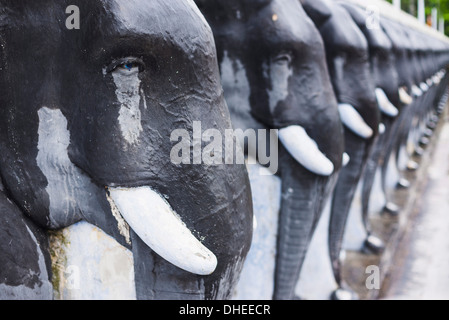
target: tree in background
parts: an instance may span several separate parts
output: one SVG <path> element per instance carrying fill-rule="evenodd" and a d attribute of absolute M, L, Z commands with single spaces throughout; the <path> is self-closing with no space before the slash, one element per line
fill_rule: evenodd
<path fill-rule="evenodd" d="M 438 8 L 438 18 L 444 18 L 445 22 L 445 34 L 449 36 L 449 0 L 425 0 L 426 12 L 426 16 L 430 18 L 432 8 Z M 401 0 L 401 6 L 402 10 L 416 17 L 417 15 L 417 0 Z M 387 2 L 392 3 L 392 0 L 387 0 Z"/>

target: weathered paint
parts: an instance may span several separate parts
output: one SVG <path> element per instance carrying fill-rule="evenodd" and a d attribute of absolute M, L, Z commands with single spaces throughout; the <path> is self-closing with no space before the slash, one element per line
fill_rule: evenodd
<path fill-rule="evenodd" d="M 117 98 L 121 105 L 118 119 L 122 135 L 129 145 L 133 145 L 137 143 L 143 130 L 141 119 L 140 103 L 141 99 L 140 90 L 139 67 L 135 67 L 130 70 L 119 67 L 112 72 L 114 82 L 117 88 L 116 93 Z"/>
<path fill-rule="evenodd" d="M 52 297 L 52 293 L 53 287 L 49 280 L 49 275 L 48 275 L 43 255 L 40 248 L 39 249 L 39 244 L 35 236 L 32 232 L 27 225 L 25 225 L 26 229 L 32 240 L 35 244 L 38 256 L 38 267 L 42 274 L 36 274 L 33 270 L 29 269 L 29 277 L 38 277 L 40 280 L 40 284 L 36 283 L 33 288 L 25 285 L 12 286 L 0 283 L 0 300 L 6 299 L 31 300 L 37 299 L 38 300 L 45 299 L 49 299 Z M 17 240 L 11 239 L 12 242 Z"/>
<path fill-rule="evenodd" d="M 81 222 L 59 231 L 52 233 L 51 249 L 53 266 L 53 281 L 55 300 L 132 300 L 136 299 L 134 276 L 134 268 L 132 252 L 121 245 L 111 237 L 96 227 L 85 222 Z"/>

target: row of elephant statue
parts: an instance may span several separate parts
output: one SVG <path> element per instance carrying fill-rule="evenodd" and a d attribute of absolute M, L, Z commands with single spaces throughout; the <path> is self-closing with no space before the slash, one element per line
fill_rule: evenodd
<path fill-rule="evenodd" d="M 268 283 L 266 295 L 279 301 L 298 298 L 295 289 L 316 227 L 328 203 L 330 212 L 328 244 L 333 276 L 337 286 L 332 299 L 356 298 L 342 278 L 341 252 L 346 223 L 358 184 L 362 184 L 362 219 L 366 230 L 365 249 L 378 253 L 386 245 L 371 232 L 369 221 L 370 197 L 376 172 L 382 171 L 382 187 L 387 199 L 385 209 L 395 215 L 401 210 L 390 200 L 386 184 L 388 167 L 396 166 L 399 172 L 405 169 L 397 159 L 419 153 L 435 126 L 448 85 L 449 41 L 427 29 L 413 28 L 394 19 L 381 18 L 376 28 L 366 23 L 371 16 L 353 1 L 321 0 L 229 0 L 99 1 L 95 0 L 29 1 L 0 0 L 0 105 L 0 299 L 53 299 L 55 277 L 49 233 L 84 222 L 99 229 L 132 254 L 135 299 L 254 299 L 247 287 L 261 287 L 245 280 L 245 268 L 265 270 L 258 281 Z M 261 140 L 274 141 L 270 135 L 258 136 L 258 141 L 233 137 L 247 156 L 255 155 L 260 166 L 268 164 L 258 159 L 278 146 L 278 170 L 271 176 L 251 173 L 250 166 L 224 161 L 216 164 L 172 162 L 173 130 L 181 129 L 193 136 L 194 145 L 186 151 L 195 153 L 195 125 L 199 122 L 204 129 L 231 130 L 275 132 L 278 143 L 262 149 Z M 80 29 L 67 29 L 64 24 L 68 5 L 79 7 Z M 253 237 L 264 222 L 268 233 Z M 405 188 L 410 183 L 401 177 L 396 183 Z M 267 259 L 249 261 L 259 253 Z M 264 216 L 269 206 L 271 216 Z M 409 160 L 409 168 L 417 165 Z M 95 240 L 88 247 L 95 249 Z"/>

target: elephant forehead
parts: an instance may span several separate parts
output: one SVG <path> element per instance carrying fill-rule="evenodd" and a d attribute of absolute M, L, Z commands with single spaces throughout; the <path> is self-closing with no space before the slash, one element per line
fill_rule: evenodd
<path fill-rule="evenodd" d="M 205 51 L 210 52 L 213 41 L 212 33 L 208 24 L 192 0 L 182 1 L 142 1 L 136 0 L 132 1 L 120 0 L 116 0 L 107 4 L 107 9 L 113 18 L 109 21 L 101 21 L 102 24 L 106 24 L 109 30 L 112 35 L 121 34 L 133 34 L 145 36 L 161 36 L 170 41 L 182 47 L 199 49 Z M 99 25 L 103 29 L 106 25 Z"/>
<path fill-rule="evenodd" d="M 336 5 L 333 7 L 333 16 L 324 24 L 322 32 L 323 37 L 326 43 L 331 44 L 336 48 L 362 50 L 367 50 L 368 44 L 362 33 L 350 16 L 344 9 Z"/>
<path fill-rule="evenodd" d="M 391 50 L 392 44 L 390 40 L 385 33 L 381 28 L 368 28 L 368 23 L 370 20 L 370 16 L 364 11 L 362 9 L 352 5 L 343 4 L 343 6 L 350 14 L 354 21 L 358 26 L 364 34 L 369 44 L 370 48 L 375 48 L 380 49 Z"/>
<path fill-rule="evenodd" d="M 284 46 L 287 44 L 291 46 L 296 46 L 304 50 L 305 47 L 314 47 L 321 42 L 318 31 L 306 14 L 298 1 L 284 0 L 273 0 L 266 6 L 251 15 L 247 25 L 251 26 L 250 29 L 257 41 L 266 43 L 275 46 Z"/>
<path fill-rule="evenodd" d="M 57 47 L 58 45 L 69 46 L 72 51 L 89 49 L 89 47 L 107 40 L 118 37 L 122 39 L 143 37 L 147 39 L 152 38 L 161 39 L 174 45 L 190 53 L 195 52 L 203 52 L 210 57 L 214 55 L 213 37 L 209 26 L 192 0 L 180 1 L 175 0 L 157 1 L 131 0 L 133 1 L 119 0 L 108 1 L 98 0 L 78 0 L 69 3 L 65 1 L 55 3 L 51 1 L 22 1 L 18 4 L 8 1 L 0 0 L 0 32 L 14 33 L 15 36 L 20 35 L 27 38 L 26 40 L 32 43 L 44 42 L 40 50 L 50 46 Z M 69 4 L 79 7 L 80 21 L 80 30 L 68 30 L 65 21 L 71 17 L 67 11 Z M 19 36 L 18 41 L 24 42 Z"/>
<path fill-rule="evenodd" d="M 367 38 L 370 47 L 375 48 L 387 50 L 391 50 L 392 48 L 392 44 L 390 40 L 386 35 L 381 29 L 379 29 L 373 30 L 375 29 L 369 30 L 367 28 Z"/>
<path fill-rule="evenodd" d="M 398 24 L 397 26 L 394 22 L 384 19 L 382 19 L 381 22 L 382 25 L 384 30 L 394 46 L 398 49 L 407 49 L 409 46 L 409 41 L 407 35 L 404 34 L 400 28 Z"/>
<path fill-rule="evenodd" d="M 332 12 L 330 6 L 327 2 L 323 1 L 309 0 L 301 0 L 300 2 L 309 15 L 316 24 L 316 25 L 320 26 L 327 20 L 332 16 Z"/>

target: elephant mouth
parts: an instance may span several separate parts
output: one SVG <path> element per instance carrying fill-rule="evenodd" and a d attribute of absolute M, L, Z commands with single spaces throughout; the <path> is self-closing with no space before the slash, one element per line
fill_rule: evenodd
<path fill-rule="evenodd" d="M 111 206 L 112 211 L 118 211 L 121 216 L 145 244 L 160 256 L 172 264 L 188 272 L 199 275 L 209 275 L 213 273 L 217 266 L 217 257 L 196 238 L 183 222 L 180 216 L 175 212 L 167 201 L 159 194 L 149 187 L 144 186 L 135 188 L 121 188 L 119 187 L 109 188 L 106 196 Z"/>

